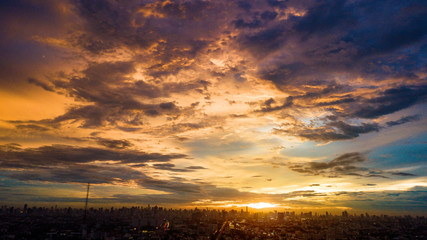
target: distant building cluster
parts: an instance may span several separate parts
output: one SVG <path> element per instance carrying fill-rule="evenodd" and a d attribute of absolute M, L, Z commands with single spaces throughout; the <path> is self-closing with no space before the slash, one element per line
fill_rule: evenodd
<path fill-rule="evenodd" d="M 159 240 L 168 239 L 195 239 L 199 240 L 218 239 L 228 240 L 241 239 L 351 239 L 427 239 L 427 219 L 423 216 L 419 217 L 407 216 L 389 216 L 385 215 L 377 216 L 368 214 L 352 215 L 345 211 L 340 215 L 320 214 L 309 212 L 263 212 L 253 213 L 246 211 L 206 209 L 168 209 L 160 207 L 103 208 L 95 209 L 91 208 L 86 211 L 81 209 L 49 207 L 51 208 L 29 207 L 25 205 L 24 208 L 1 206 L 0 211 L 0 240 L 13 239 L 86 239 L 90 240 L 101 239 L 109 240 L 128 239 L 155 239 Z"/>

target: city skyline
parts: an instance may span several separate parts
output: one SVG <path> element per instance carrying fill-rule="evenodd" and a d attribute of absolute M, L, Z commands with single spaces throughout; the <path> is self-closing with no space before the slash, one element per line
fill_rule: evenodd
<path fill-rule="evenodd" d="M 238 208 L 294 210 L 321 212 L 380 212 L 387 214 L 427 215 L 427 103 L 427 3 L 423 1 L 337 1 L 255 0 L 251 1 L 171 0 L 122 1 L 104 0 L 83 1 L 7 0 L 0 4 L 0 205 L 54 205 L 78 207 L 84 205 L 87 183 L 91 185 L 89 206 L 110 206 L 155 205 L 174 208 Z"/>
<path fill-rule="evenodd" d="M 272 240 L 289 239 L 357 239 L 380 238 L 411 238 L 422 239 L 426 237 L 425 227 L 427 222 L 425 216 L 406 216 L 373 215 L 368 213 L 354 214 L 343 211 L 338 215 L 334 215 L 327 212 L 320 214 L 309 212 L 260 212 L 252 213 L 247 211 L 200 209 L 168 209 L 160 207 L 103 208 L 86 210 L 80 209 L 50 207 L 52 208 L 32 207 L 17 208 L 0 206 L 0 225 L 2 225 L 2 235 L 10 239 L 38 238 L 57 239 L 182 239 L 266 239 Z"/>

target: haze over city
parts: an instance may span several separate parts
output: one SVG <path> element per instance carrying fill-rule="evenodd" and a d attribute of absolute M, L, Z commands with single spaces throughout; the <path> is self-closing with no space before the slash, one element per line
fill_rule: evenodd
<path fill-rule="evenodd" d="M 90 186 L 89 207 L 162 206 L 166 208 L 235 209 L 293 211 L 369 213 L 427 215 L 427 119 L 426 115 L 427 75 L 427 1 L 402 1 L 226 0 L 137 0 L 120 1 L 106 0 L 7 0 L 0 3 L 0 206 L 37 206 L 84 207 L 88 182 Z"/>

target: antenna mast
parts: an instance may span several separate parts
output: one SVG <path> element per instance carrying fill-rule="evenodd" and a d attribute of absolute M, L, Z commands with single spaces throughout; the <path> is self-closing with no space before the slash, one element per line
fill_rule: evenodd
<path fill-rule="evenodd" d="M 88 203 L 89 193 L 90 187 L 90 183 L 88 183 L 87 188 L 87 192 L 85 204 L 84 217 L 85 221 L 86 219 L 87 209 Z"/>

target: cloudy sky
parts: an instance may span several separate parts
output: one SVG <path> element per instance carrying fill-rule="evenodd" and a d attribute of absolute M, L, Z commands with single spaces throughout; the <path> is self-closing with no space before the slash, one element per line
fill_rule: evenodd
<path fill-rule="evenodd" d="M 203 0 L 133 0 L 125 1 L 103 0 L 82 1 L 30 0 L 4 0 L 0 5 L 0 202 L 7 204 L 56 204 L 82 206 L 87 182 L 92 184 L 90 203 L 94 205 L 136 205 L 155 204 L 174 207 L 240 207 L 261 202 L 285 209 L 372 211 L 427 214 L 427 40 L 427 1 L 371 1 L 229 0 L 225 1 Z"/>

